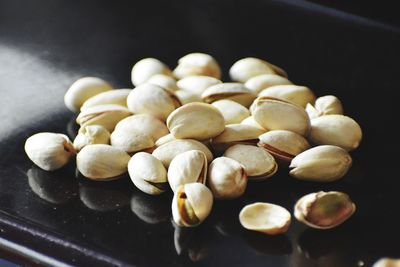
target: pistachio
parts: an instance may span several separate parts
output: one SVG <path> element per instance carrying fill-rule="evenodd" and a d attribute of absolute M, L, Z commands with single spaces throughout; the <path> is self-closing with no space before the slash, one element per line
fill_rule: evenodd
<path fill-rule="evenodd" d="M 162 145 L 172 141 L 177 140 L 171 133 L 170 133 L 166 135 L 162 137 L 161 137 L 155 142 L 155 146 L 157 147 L 162 146 Z"/>
<path fill-rule="evenodd" d="M 343 113 L 343 108 L 340 100 L 336 97 L 332 95 L 326 95 L 328 96 L 323 96 L 316 99 L 315 104 L 313 107 L 311 104 L 307 104 L 306 109 L 306 111 L 311 119 L 321 116 L 325 115 L 336 114 L 342 115 Z"/>
<path fill-rule="evenodd" d="M 80 111 L 79 110 L 85 101 L 93 96 L 103 92 L 108 91 L 113 89 L 110 84 L 103 80 L 99 78 L 93 77 L 83 77 L 74 82 L 70 87 L 66 93 L 64 97 L 64 102 L 67 108 L 74 112 Z"/>
<path fill-rule="evenodd" d="M 240 124 L 248 125 L 251 126 L 256 127 L 264 131 L 264 132 L 268 131 L 265 129 L 259 124 L 255 121 L 253 116 L 250 116 L 248 117 L 243 120 L 242 120 Z"/>
<path fill-rule="evenodd" d="M 291 162 L 289 167 L 293 169 L 288 173 L 292 176 L 301 180 L 305 180 L 323 182 L 328 182 L 340 179 L 347 173 L 352 164 L 352 159 L 346 150 L 336 146 L 328 145 L 322 145 L 307 150 L 297 155 Z"/>
<path fill-rule="evenodd" d="M 220 83 L 222 84 L 217 84 L 209 87 L 202 93 L 202 97 L 203 101 L 207 103 L 211 103 L 218 100 L 224 99 L 228 99 L 236 102 L 248 108 L 256 97 L 253 93 L 242 84 L 240 83 Z"/>
<path fill-rule="evenodd" d="M 219 66 L 216 60 L 211 56 L 207 54 L 201 53 L 191 53 L 183 57 L 178 60 L 178 66 L 174 69 L 173 73 L 176 78 L 181 79 L 189 76 L 198 75 L 210 76 L 215 78 L 220 79 L 221 75 L 221 71 Z"/>
<path fill-rule="evenodd" d="M 143 113 L 152 115 L 164 121 L 165 121 L 169 114 L 174 110 L 181 105 L 175 94 L 156 85 L 148 84 L 143 84 L 138 86 L 128 95 L 127 102 L 128 107 L 131 112 L 135 114 L 143 114 Z"/>
<path fill-rule="evenodd" d="M 276 85 L 263 90 L 259 94 L 260 97 L 271 97 L 280 99 L 291 102 L 305 108 L 308 103 L 314 104 L 315 100 L 315 95 L 308 87 L 295 85 Z"/>
<path fill-rule="evenodd" d="M 235 160 L 243 166 L 249 180 L 263 180 L 270 177 L 276 173 L 278 166 L 273 156 L 265 150 L 261 148 L 251 145 L 246 145 L 238 144 L 231 147 L 226 150 L 223 156 L 230 158 Z"/>
<path fill-rule="evenodd" d="M 146 58 L 139 61 L 134 65 L 132 69 L 131 76 L 132 83 L 136 86 L 140 85 L 148 80 L 153 76 L 157 74 L 163 74 L 168 76 L 172 76 L 171 70 L 164 63 L 157 59 L 153 58 Z"/>
<path fill-rule="evenodd" d="M 147 134 L 139 131 L 126 131 L 122 129 L 115 129 L 111 135 L 111 145 L 128 153 L 133 153 L 147 149 L 152 148 L 155 144 L 153 138 Z"/>
<path fill-rule="evenodd" d="M 361 141 L 362 137 L 362 131 L 358 123 L 351 118 L 343 115 L 325 115 L 311 120 L 311 129 L 309 135 L 310 141 L 316 144 L 325 145 L 334 145 L 339 146 L 349 151 L 356 149 L 359 145 Z"/>
<path fill-rule="evenodd" d="M 209 139 L 218 135 L 224 130 L 224 118 L 217 108 L 209 104 L 203 103 L 190 103 L 185 105 L 184 105 L 172 112 L 167 119 L 167 126 L 170 132 L 175 138 L 184 139 L 193 139 L 202 140 Z"/>
<path fill-rule="evenodd" d="M 259 123 L 263 128 L 271 130 L 288 130 L 299 134 L 304 136 L 308 133 L 310 126 L 310 122 L 307 113 L 300 107 L 296 105 L 286 101 L 274 98 L 268 97 L 260 97 L 255 100 L 253 111 L 251 108 L 252 115 L 257 123 Z"/>
<path fill-rule="evenodd" d="M 302 136 L 296 133 L 290 131 L 284 130 L 273 130 L 263 134 L 259 136 L 259 140 L 258 146 L 262 147 L 274 156 L 277 160 L 281 160 L 285 162 L 289 162 L 297 155 L 306 150 L 310 148 L 308 141 Z"/>
<path fill-rule="evenodd" d="M 377 263 L 376 261 L 372 267 L 400 267 L 400 259 L 386 258 L 382 258 L 377 261 Z"/>
<path fill-rule="evenodd" d="M 150 76 L 152 77 L 145 82 L 161 87 L 170 91 L 176 91 L 180 88 L 178 88 L 176 80 L 172 77 L 168 75 L 162 74 L 157 74 L 152 76 Z"/>
<path fill-rule="evenodd" d="M 33 135 L 26 140 L 24 148 L 27 155 L 31 161 L 39 167 L 45 170 L 50 171 L 56 170 L 62 167 L 67 164 L 71 156 L 75 155 L 75 150 L 72 144 L 67 136 L 62 134 L 56 133 L 42 132 L 44 133 L 38 133 Z"/>
<path fill-rule="evenodd" d="M 88 125 L 86 126 L 81 128 L 73 143 L 74 147 L 77 151 L 80 151 L 84 146 L 94 144 L 109 144 L 110 140 L 110 133 L 103 126 L 97 125 Z"/>
<path fill-rule="evenodd" d="M 225 157 L 220 157 L 213 160 L 210 165 L 208 174 L 207 183 L 215 198 L 220 199 L 232 199 L 240 197 L 245 191 L 247 184 L 247 176 L 243 166 L 235 160 Z"/>
<path fill-rule="evenodd" d="M 164 144 L 154 150 L 152 154 L 157 158 L 162 161 L 163 165 L 167 168 L 169 167 L 170 163 L 174 157 L 181 153 L 192 150 L 199 150 L 203 152 L 206 156 L 208 162 L 211 162 L 213 158 L 211 151 L 202 143 L 198 141 L 191 139 L 177 139 L 179 140 L 172 141 Z"/>
<path fill-rule="evenodd" d="M 214 102 L 211 104 L 215 107 L 220 111 L 223 116 L 225 120 L 225 124 L 232 124 L 239 123 L 246 118 L 250 116 L 250 111 L 245 107 L 231 100 L 226 99 L 222 99 Z"/>
<path fill-rule="evenodd" d="M 77 167 L 80 173 L 84 176 L 90 179 L 97 180 L 109 180 L 114 178 L 126 172 L 128 163 L 131 157 L 124 151 L 109 145 L 102 144 L 86 145 L 78 154 L 76 160 Z"/>
<path fill-rule="evenodd" d="M 194 102 L 203 102 L 201 96 L 192 92 L 183 90 L 176 90 L 175 93 L 182 105 Z"/>
<path fill-rule="evenodd" d="M 245 86 L 247 88 L 255 94 L 257 95 L 263 90 L 273 86 L 280 85 L 291 85 L 292 83 L 287 79 L 281 76 L 274 74 L 260 74 L 262 75 L 258 75 L 251 78 L 246 81 Z"/>
<path fill-rule="evenodd" d="M 316 193 L 312 193 L 304 196 L 298 200 L 294 208 L 294 216 L 300 221 L 313 228 L 322 229 L 328 229 L 336 227 L 345 221 L 355 212 L 356 208 L 355 204 L 352 201 L 347 194 L 335 191 L 325 192 L 321 191 Z"/>
<path fill-rule="evenodd" d="M 191 150 L 177 155 L 171 162 L 168 169 L 168 181 L 171 189 L 175 192 L 178 187 L 185 184 L 197 182 L 205 184 L 206 180 L 208 163 L 206 155 L 200 150 Z"/>
<path fill-rule="evenodd" d="M 128 164 L 128 171 L 131 179 L 137 188 L 144 192 L 148 194 L 155 195 L 160 194 L 167 189 L 167 173 L 161 161 L 156 158 L 152 155 L 148 153 L 143 152 L 139 152 L 132 156 Z"/>
<path fill-rule="evenodd" d="M 100 125 L 107 129 L 111 133 L 114 129 L 116 124 L 122 119 L 131 115 L 131 112 L 126 108 L 122 106 L 109 104 L 107 105 L 100 105 L 91 107 L 84 110 L 77 116 L 76 122 L 82 127 L 90 125 Z"/>
<path fill-rule="evenodd" d="M 123 107 L 127 107 L 127 102 L 126 104 L 127 97 L 132 90 L 133 89 L 115 89 L 117 90 L 112 90 L 103 92 L 93 96 L 86 100 L 81 107 L 81 111 L 87 109 L 87 108 L 99 105 L 112 104 L 123 106 Z"/>
<path fill-rule="evenodd" d="M 195 76 L 189 76 L 182 79 L 177 82 L 177 85 L 181 90 L 193 93 L 194 94 L 199 96 L 209 87 L 221 83 L 221 81 L 215 78 L 208 76 L 201 76 L 197 75 Z"/>

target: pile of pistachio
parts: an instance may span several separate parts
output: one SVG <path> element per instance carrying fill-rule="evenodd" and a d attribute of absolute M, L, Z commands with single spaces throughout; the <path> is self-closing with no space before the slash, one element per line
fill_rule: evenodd
<path fill-rule="evenodd" d="M 99 78 L 85 77 L 74 82 L 65 94 L 65 104 L 72 112 L 79 112 L 76 122 L 81 126 L 73 144 L 66 135 L 55 133 L 38 133 L 28 138 L 25 144 L 25 150 L 29 158 L 40 168 L 50 171 L 61 168 L 76 154 L 76 167 L 83 176 L 96 181 L 103 181 L 118 178 L 127 171 L 134 185 L 140 190 L 148 194 L 157 195 L 171 189 L 174 193 L 172 204 L 173 220 L 180 226 L 198 226 L 210 214 L 214 199 L 236 199 L 245 192 L 247 183 L 267 179 L 275 174 L 278 168 L 290 168 L 289 174 L 297 179 L 320 182 L 330 182 L 343 178 L 352 164 L 352 159 L 348 152 L 358 147 L 362 137 L 361 128 L 353 119 L 343 114 L 342 104 L 337 97 L 330 95 L 317 98 L 308 87 L 295 85 L 288 79 L 285 71 L 266 61 L 255 58 L 244 58 L 234 63 L 229 71 L 232 82 L 221 82 L 221 70 L 217 62 L 212 56 L 201 53 L 191 53 L 179 59 L 177 67 L 172 71 L 162 62 L 153 58 L 142 59 L 133 66 L 131 77 L 135 89 L 113 89 L 110 84 Z M 310 193 L 299 199 L 295 206 L 294 217 L 309 226 L 320 229 L 329 229 L 342 223 L 354 213 L 356 207 L 347 194 L 335 191 L 325 192 Z M 269 203 L 258 202 L 244 207 L 239 215 L 240 224 L 247 229 L 270 234 L 278 234 L 287 231 L 291 221 L 291 214 L 283 207 Z"/>

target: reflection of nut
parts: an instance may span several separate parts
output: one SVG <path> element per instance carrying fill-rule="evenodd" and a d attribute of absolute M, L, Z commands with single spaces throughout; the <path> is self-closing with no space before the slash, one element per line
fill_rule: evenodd
<path fill-rule="evenodd" d="M 164 199 L 158 198 L 160 197 L 155 198 L 149 195 L 144 194 L 140 192 L 135 192 L 131 199 L 130 203 L 132 212 L 143 221 L 149 224 L 156 224 L 168 221 L 170 214 L 170 206 Z"/>

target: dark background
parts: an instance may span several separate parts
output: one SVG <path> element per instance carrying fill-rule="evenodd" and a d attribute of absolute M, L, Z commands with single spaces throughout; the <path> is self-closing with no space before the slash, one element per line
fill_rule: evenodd
<path fill-rule="evenodd" d="M 0 246 L 3 254 L 16 260 L 45 265 L 63 262 L 74 265 L 197 266 L 368 266 L 382 256 L 399 257 L 400 223 L 398 190 L 397 141 L 399 66 L 400 26 L 395 7 L 390 1 L 374 3 L 359 1 L 260 1 L 252 0 L 226 1 L 62 1 L 58 0 L 30 1 L 0 0 Z M 149 56 L 158 58 L 173 68 L 178 58 L 195 51 L 210 53 L 220 62 L 226 81 L 229 67 L 238 59 L 248 56 L 263 58 L 285 69 L 293 82 L 309 86 L 317 95 L 334 94 L 342 100 L 346 114 L 357 120 L 363 128 L 364 138 L 360 148 L 353 153 L 354 166 L 343 180 L 329 184 L 299 182 L 288 176 L 283 167 L 276 176 L 267 181 L 250 185 L 244 197 L 231 202 L 217 202 L 209 219 L 197 229 L 175 229 L 170 220 L 170 194 L 158 197 L 149 197 L 136 190 L 127 177 L 115 182 L 95 183 L 76 176 L 74 163 L 59 172 L 47 173 L 35 168 L 24 154 L 23 145 L 26 138 L 36 132 L 47 131 L 68 133 L 72 139 L 75 130 L 74 115 L 63 106 L 63 95 L 73 81 L 85 75 L 98 76 L 109 81 L 117 88 L 130 87 L 130 69 L 137 60 Z M 271 237 L 246 231 L 238 224 L 237 215 L 243 205 L 256 201 L 266 201 L 280 204 L 292 211 L 294 203 L 300 196 L 318 190 L 339 190 L 349 193 L 357 205 L 358 211 L 348 222 L 330 231 L 310 230 L 294 220 L 286 235 Z M 51 257 L 46 258 L 32 254 L 32 250 Z M 4 241 L 31 249 L 27 251 Z M 22 260 L 28 252 L 30 259 Z"/>

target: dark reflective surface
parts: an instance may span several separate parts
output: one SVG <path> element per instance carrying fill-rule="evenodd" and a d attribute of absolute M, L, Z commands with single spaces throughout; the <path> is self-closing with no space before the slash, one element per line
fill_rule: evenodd
<path fill-rule="evenodd" d="M 400 29 L 329 12 L 311 9 L 306 2 L 248 1 L 198 1 L 190 2 L 148 1 L 140 4 L 129 1 L 108 2 L 92 1 L 14 1 L 2 0 L 0 4 L 0 132 L 0 237 L 8 239 L 65 262 L 76 265 L 199 266 L 371 266 L 374 261 L 383 256 L 400 257 L 400 210 L 398 196 L 397 140 L 398 102 Z M 297 181 L 287 175 L 283 167 L 277 175 L 267 181 L 250 184 L 244 197 L 230 202 L 216 202 L 212 215 L 197 229 L 181 229 L 172 224 L 170 211 L 171 193 L 152 198 L 136 190 L 127 176 L 115 181 L 96 183 L 75 175 L 74 163 L 59 171 L 48 173 L 34 167 L 24 154 L 23 145 L 26 138 L 35 132 L 46 131 L 68 133 L 72 139 L 77 128 L 74 124 L 75 115 L 67 111 L 63 104 L 64 91 L 76 78 L 87 75 L 98 76 L 110 81 L 115 87 L 130 87 L 130 71 L 134 62 L 141 58 L 151 56 L 159 58 L 173 67 L 180 56 L 193 51 L 201 51 L 213 54 L 220 61 L 226 80 L 228 67 L 236 60 L 245 56 L 265 58 L 287 70 L 293 82 L 310 86 L 318 95 L 335 94 L 342 100 L 347 114 L 361 123 L 365 137 L 360 148 L 353 153 L 354 165 L 343 180 L 328 184 L 309 183 Z M 347 223 L 331 231 L 319 231 L 308 229 L 294 220 L 286 235 L 272 237 L 246 231 L 238 223 L 237 215 L 244 205 L 256 201 L 267 201 L 281 205 L 292 211 L 295 202 L 300 196 L 318 190 L 340 190 L 349 194 L 357 205 L 357 212 Z"/>

